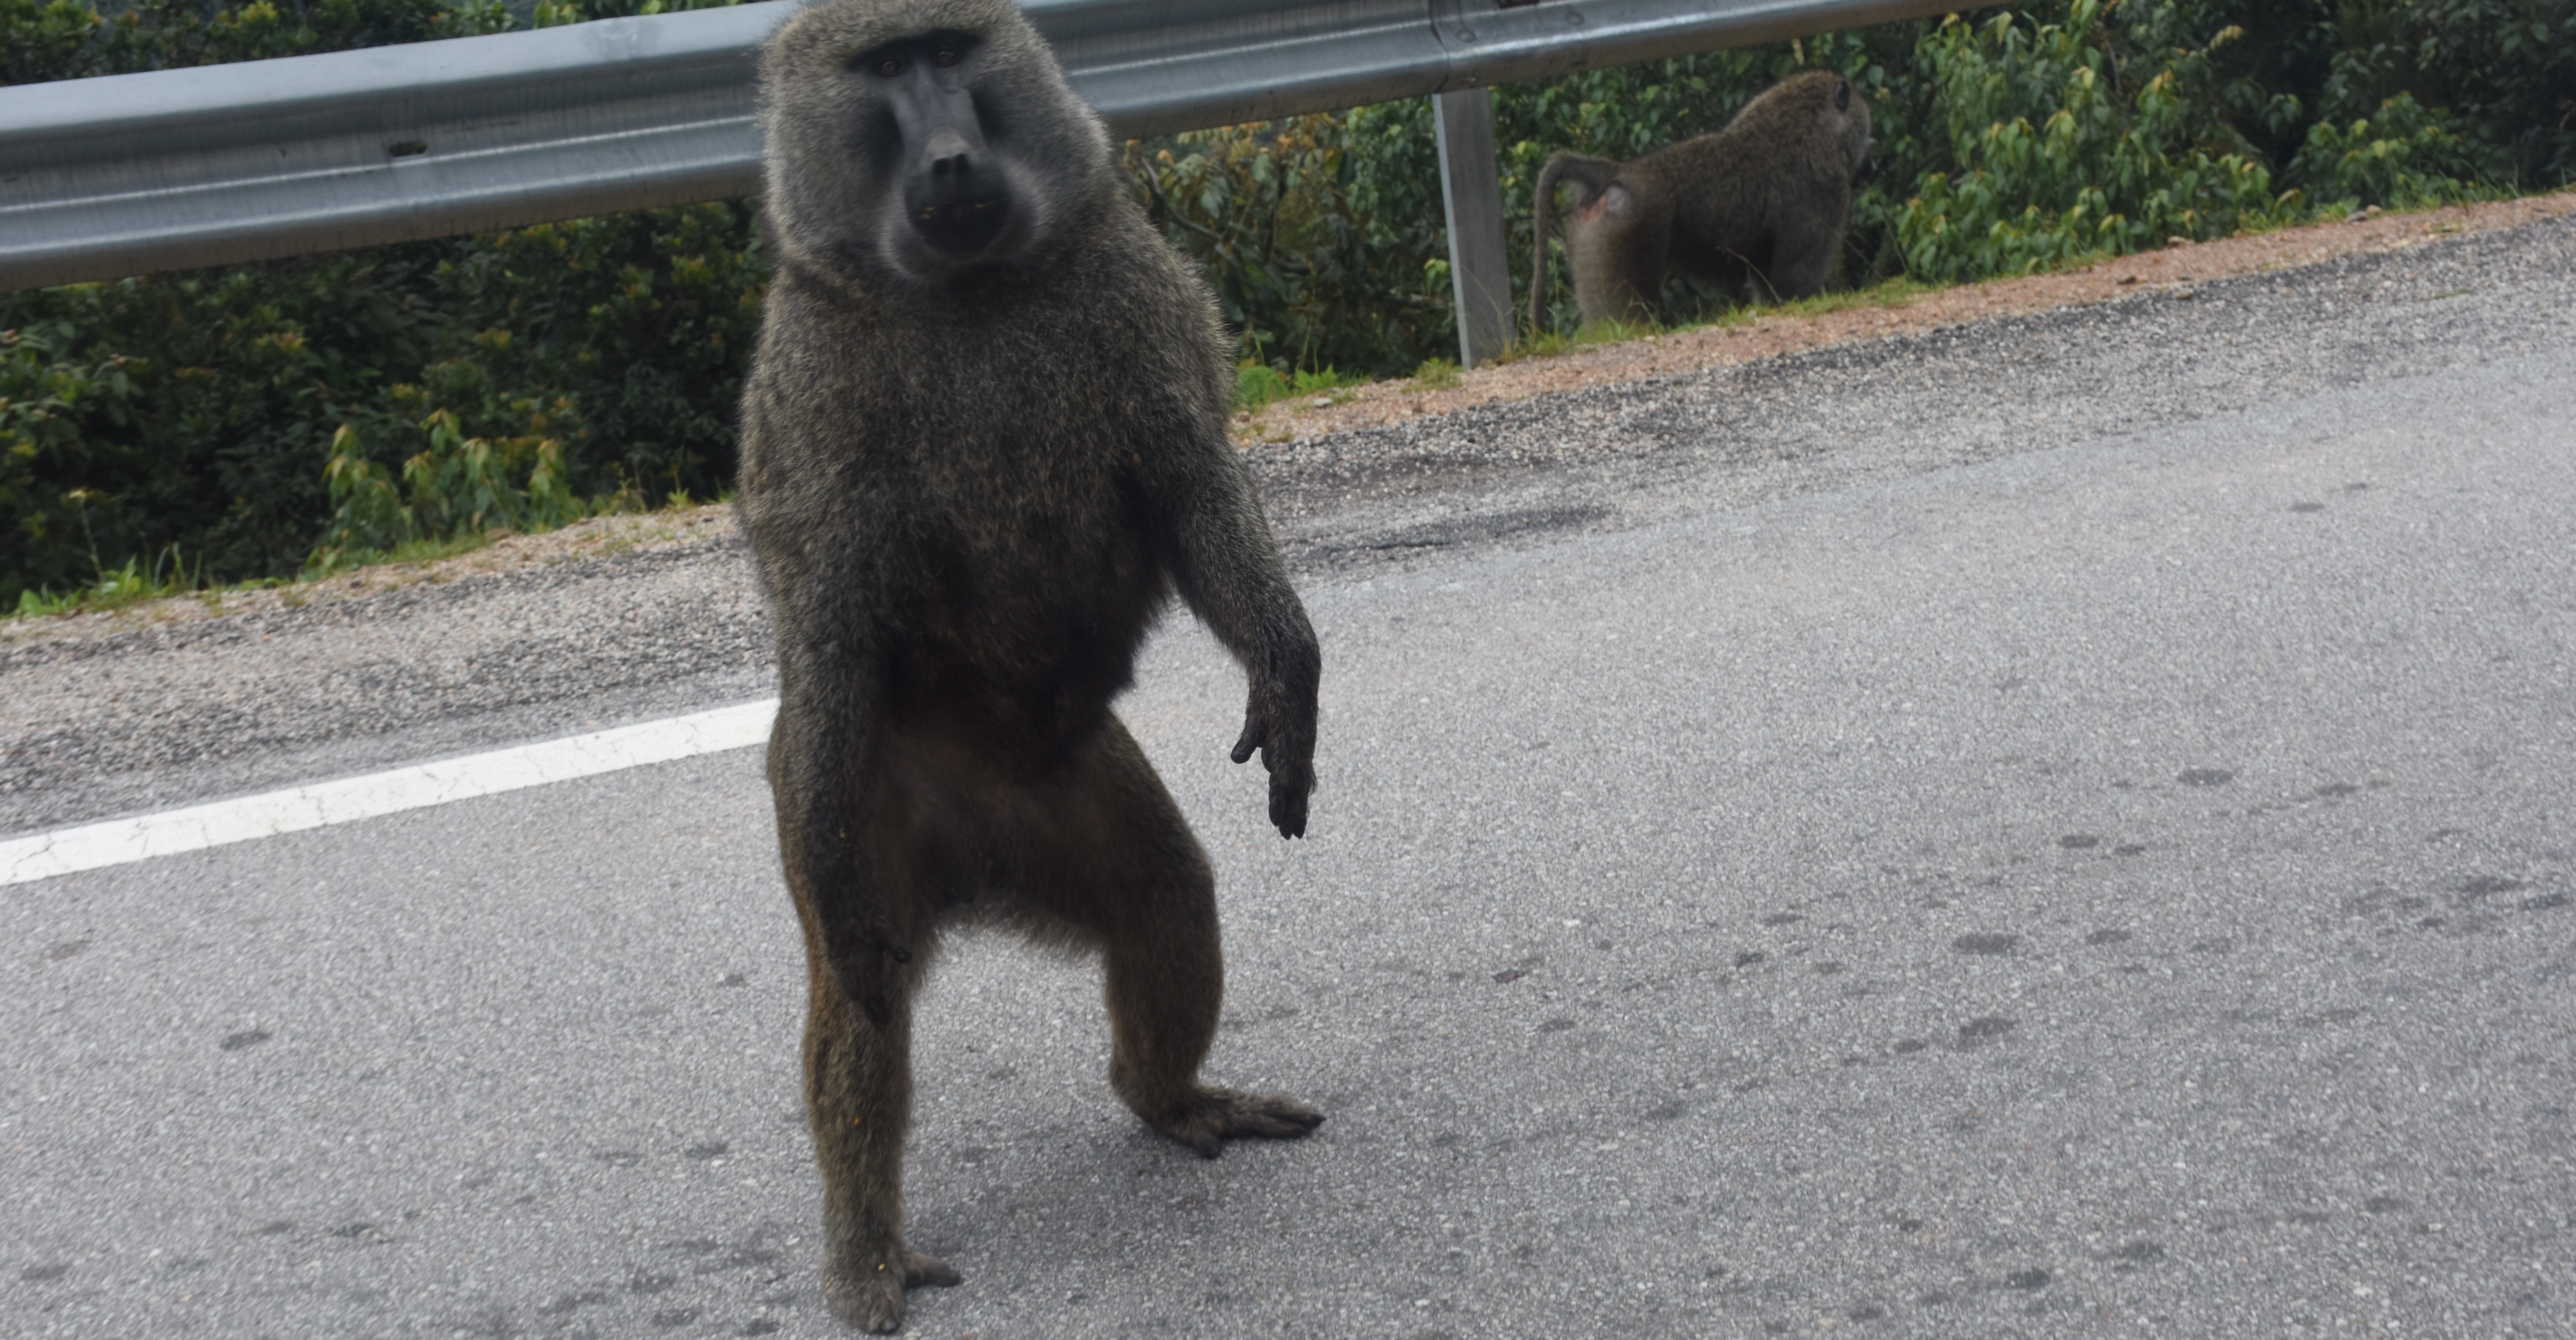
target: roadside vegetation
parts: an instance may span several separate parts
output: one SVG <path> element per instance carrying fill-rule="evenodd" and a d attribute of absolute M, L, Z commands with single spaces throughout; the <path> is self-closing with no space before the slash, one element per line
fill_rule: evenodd
<path fill-rule="evenodd" d="M 257 265 L 0 295 L 0 612 L 49 613 L 237 584 L 286 582 L 396 555 L 418 557 L 591 516 L 722 496 L 734 470 L 731 413 L 757 324 L 765 271 L 753 203 L 737 200 Z M 2576 0 L 2054 0 L 1496 89 L 1514 265 L 1527 264 L 1534 174 L 1557 148 L 1624 157 L 1715 127 L 1761 88 L 1802 67 L 1844 71 L 1872 99 L 1880 177 L 1859 198 L 1843 264 L 1847 303 L 2347 214 L 2548 190 L 2576 179 Z M 1336 396 L 1377 377 L 1454 384 L 1456 338 L 1427 100 L 1132 142 L 1124 152 L 1141 204 L 1203 268 L 1243 343 L 1243 404 Z M 145 0 L 124 8 L 75 0 L 0 0 L 0 82 L 20 83 L 288 55 L 698 7 L 705 0 L 576 0 L 513 9 L 497 0 Z M 1571 333 L 1570 283 L 1554 324 L 1525 334 L 1521 352 L 1546 353 L 1626 331 Z"/>

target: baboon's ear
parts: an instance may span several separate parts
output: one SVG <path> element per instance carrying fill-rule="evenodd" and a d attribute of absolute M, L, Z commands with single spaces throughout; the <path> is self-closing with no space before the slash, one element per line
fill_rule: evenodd
<path fill-rule="evenodd" d="M 1847 79 L 1838 79 L 1837 91 L 1835 101 L 1838 110 L 1848 111 L 1851 101 L 1852 89 Z"/>

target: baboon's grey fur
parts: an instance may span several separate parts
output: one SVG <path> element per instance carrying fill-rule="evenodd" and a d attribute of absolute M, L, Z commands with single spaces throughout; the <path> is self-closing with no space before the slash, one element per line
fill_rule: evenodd
<path fill-rule="evenodd" d="M 824 1295 L 844 1321 L 881 1332 L 900 1326 L 908 1285 L 956 1283 L 947 1265 L 904 1244 L 900 1161 L 910 1109 L 909 1038 L 914 995 L 941 929 L 968 920 L 998 921 L 1102 954 L 1113 1034 L 1112 1087 L 1147 1123 L 1208 1157 L 1230 1136 L 1302 1136 L 1322 1117 L 1292 1100 L 1204 1087 L 1196 1077 L 1217 1025 L 1223 971 L 1208 860 L 1136 743 L 1110 711 L 1149 624 L 1177 593 L 1247 669 L 1251 699 L 1236 761 L 1259 749 L 1269 773 L 1269 816 L 1286 836 L 1302 835 L 1311 786 L 1319 651 L 1226 426 L 1233 392 L 1232 348 L 1205 287 L 1144 219 L 1114 172 L 1104 126 L 1071 92 L 1047 47 L 1008 0 L 845 0 L 801 12 L 763 50 L 761 109 L 769 149 L 766 218 L 777 267 L 744 407 L 740 505 L 777 626 L 781 705 L 768 756 L 786 875 L 806 937 L 810 1001 L 804 1052 L 811 1125 L 824 1187 Z"/>

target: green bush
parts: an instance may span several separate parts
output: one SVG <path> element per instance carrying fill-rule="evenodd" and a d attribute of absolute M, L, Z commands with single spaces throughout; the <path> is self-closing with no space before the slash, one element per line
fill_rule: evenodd
<path fill-rule="evenodd" d="M 2348 122 L 2374 115 L 2402 96 L 2420 104 L 2456 138 L 2436 156 L 2445 168 L 2522 186 L 2546 186 L 2576 179 L 2576 0 L 2335 0 L 2318 19 L 2328 72 L 2315 97 L 2321 120 Z"/>
<path fill-rule="evenodd" d="M 2402 90 L 2381 104 L 2376 116 L 2339 123 L 2330 119 L 2316 122 L 2291 164 L 2291 175 L 2302 182 L 2319 209 L 2330 214 L 2371 205 L 2421 205 L 2457 197 L 2472 190 L 2465 179 L 2474 178 L 2469 145 Z"/>
<path fill-rule="evenodd" d="M 326 498 L 316 463 L 340 423 L 387 424 L 387 383 L 430 358 L 436 323 L 426 318 L 424 259 L 413 256 L 340 255 L 281 265 L 70 286 L 0 297 L 0 497 L 18 541 L 0 595 L 12 607 L 23 588 L 80 586 L 132 556 L 179 547 L 227 579 L 294 572 L 314 540 Z"/>
<path fill-rule="evenodd" d="M 766 272 L 751 203 L 731 201 L 328 256 L 0 295 L 0 608 L 49 608 L 76 592 L 159 590 L 166 572 L 219 581 L 281 576 L 496 528 L 523 529 L 669 497 L 720 495 L 734 470 L 733 414 Z M 1857 199 L 1843 269 L 1847 282 L 1967 280 L 2351 210 L 2550 185 L 2576 178 L 2576 0 L 2052 0 L 1499 88 L 1494 95 L 1515 284 L 1526 285 L 1535 172 L 1559 148 L 1625 158 L 1717 126 L 1765 86 L 1803 67 L 1843 71 L 1871 101 L 1881 177 Z M 1137 142 L 1125 152 L 1140 203 L 1204 269 L 1249 357 L 1238 392 L 1247 404 L 1433 367 L 1457 349 L 1428 99 Z M 143 0 L 108 13 L 80 0 L 0 0 L 0 82 L 60 79 L 502 31 L 518 24 L 501 0 Z M 537 26 L 726 0 L 545 0 L 530 15 Z M 1554 326 L 1575 315 L 1560 268 Z"/>
<path fill-rule="evenodd" d="M 318 257 L 0 295 L 0 507 L 15 543 L 0 559 L 0 608 L 18 608 L 22 593 L 88 590 L 134 555 L 186 554 L 215 581 L 285 576 L 468 528 L 526 528 L 678 494 L 715 497 L 731 482 L 734 446 L 731 418 L 766 276 L 751 203 L 719 202 Z M 496 2 L 449 10 L 430 0 L 324 0 L 290 12 L 264 2 L 233 10 L 156 0 L 106 20 L 68 1 L 0 0 L 0 31 L 12 79 L 120 72 L 505 29 L 514 21 Z M 344 489 L 376 475 L 410 489 L 393 524 L 355 524 Z M 583 17 L 569 6 L 538 5 L 539 25 Z M 659 0 L 616 12 L 658 12 Z"/>
<path fill-rule="evenodd" d="M 1331 366 L 1393 376 L 1458 351 L 1430 99 L 1417 99 L 1336 113 L 1198 132 L 1129 145 L 1127 160 L 1141 203 L 1172 239 L 1200 262 L 1251 356 L 1283 371 Z M 1510 260 L 1525 284 L 1535 177 L 1549 155 L 1560 148 L 1624 158 L 1722 124 L 1742 102 L 1808 62 L 1845 69 L 1870 90 L 1887 87 L 1882 55 L 1911 49 L 1900 27 L 1586 73 L 1493 90 Z M 1571 285 L 1558 283 L 1561 314 L 1572 318 Z"/>
<path fill-rule="evenodd" d="M 307 3 L 260 0 L 231 9 L 201 0 L 137 0 L 109 16 L 78 0 L 0 0 L 0 83 L 13 84 L 290 56 L 507 30 L 513 22 L 499 0 L 451 7 L 445 0 L 311 0 Z"/>
<path fill-rule="evenodd" d="M 2061 22 L 2043 23 L 2009 11 L 1975 24 L 1953 17 L 1924 39 L 1915 52 L 1916 76 L 1934 90 L 1938 119 L 1926 129 L 1948 166 L 1919 175 L 1912 194 L 1892 215 L 1895 239 L 1910 277 L 1934 284 L 2051 268 L 2094 255 L 2127 253 L 2178 236 L 2195 239 L 2275 224 L 2295 215 L 2295 196 L 2276 197 L 2269 168 L 2228 122 L 2214 93 L 2212 50 L 2241 35 L 2233 26 L 2183 35 L 2183 45 L 2151 46 L 2106 25 L 2103 0 L 2073 0 Z"/>

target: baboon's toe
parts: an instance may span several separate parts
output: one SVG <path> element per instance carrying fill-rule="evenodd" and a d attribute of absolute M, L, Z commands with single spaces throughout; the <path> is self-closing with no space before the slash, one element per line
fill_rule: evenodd
<path fill-rule="evenodd" d="M 1227 1117 L 1227 1126 L 1223 1133 L 1227 1138 L 1253 1138 L 1286 1139 L 1302 1137 L 1322 1124 L 1324 1117 L 1320 1112 L 1281 1095 L 1233 1095 L 1233 1106 Z"/>
<path fill-rule="evenodd" d="M 1201 1089 L 1184 1101 L 1170 1118 L 1153 1123 L 1166 1135 L 1208 1159 L 1221 1155 L 1224 1140 L 1242 1138 L 1291 1139 L 1305 1136 L 1325 1121 L 1323 1114 L 1284 1096 L 1248 1094 L 1222 1089 Z"/>
<path fill-rule="evenodd" d="M 907 1249 L 904 1253 L 904 1284 L 906 1288 L 921 1287 L 951 1287 L 962 1283 L 962 1277 L 944 1261 L 939 1258 Z"/>
<path fill-rule="evenodd" d="M 892 1334 L 900 1329 L 905 1311 L 904 1280 L 880 1263 L 861 1277 L 838 1269 L 825 1272 L 822 1292 L 831 1311 L 844 1323 L 874 1334 Z"/>
<path fill-rule="evenodd" d="M 949 1287 L 961 1283 L 961 1277 L 941 1259 L 897 1246 L 887 1259 L 876 1260 L 852 1269 L 831 1268 L 824 1271 L 823 1294 L 833 1313 L 845 1323 L 871 1333 L 890 1334 L 900 1330 L 906 1310 L 905 1289 L 923 1286 Z"/>

